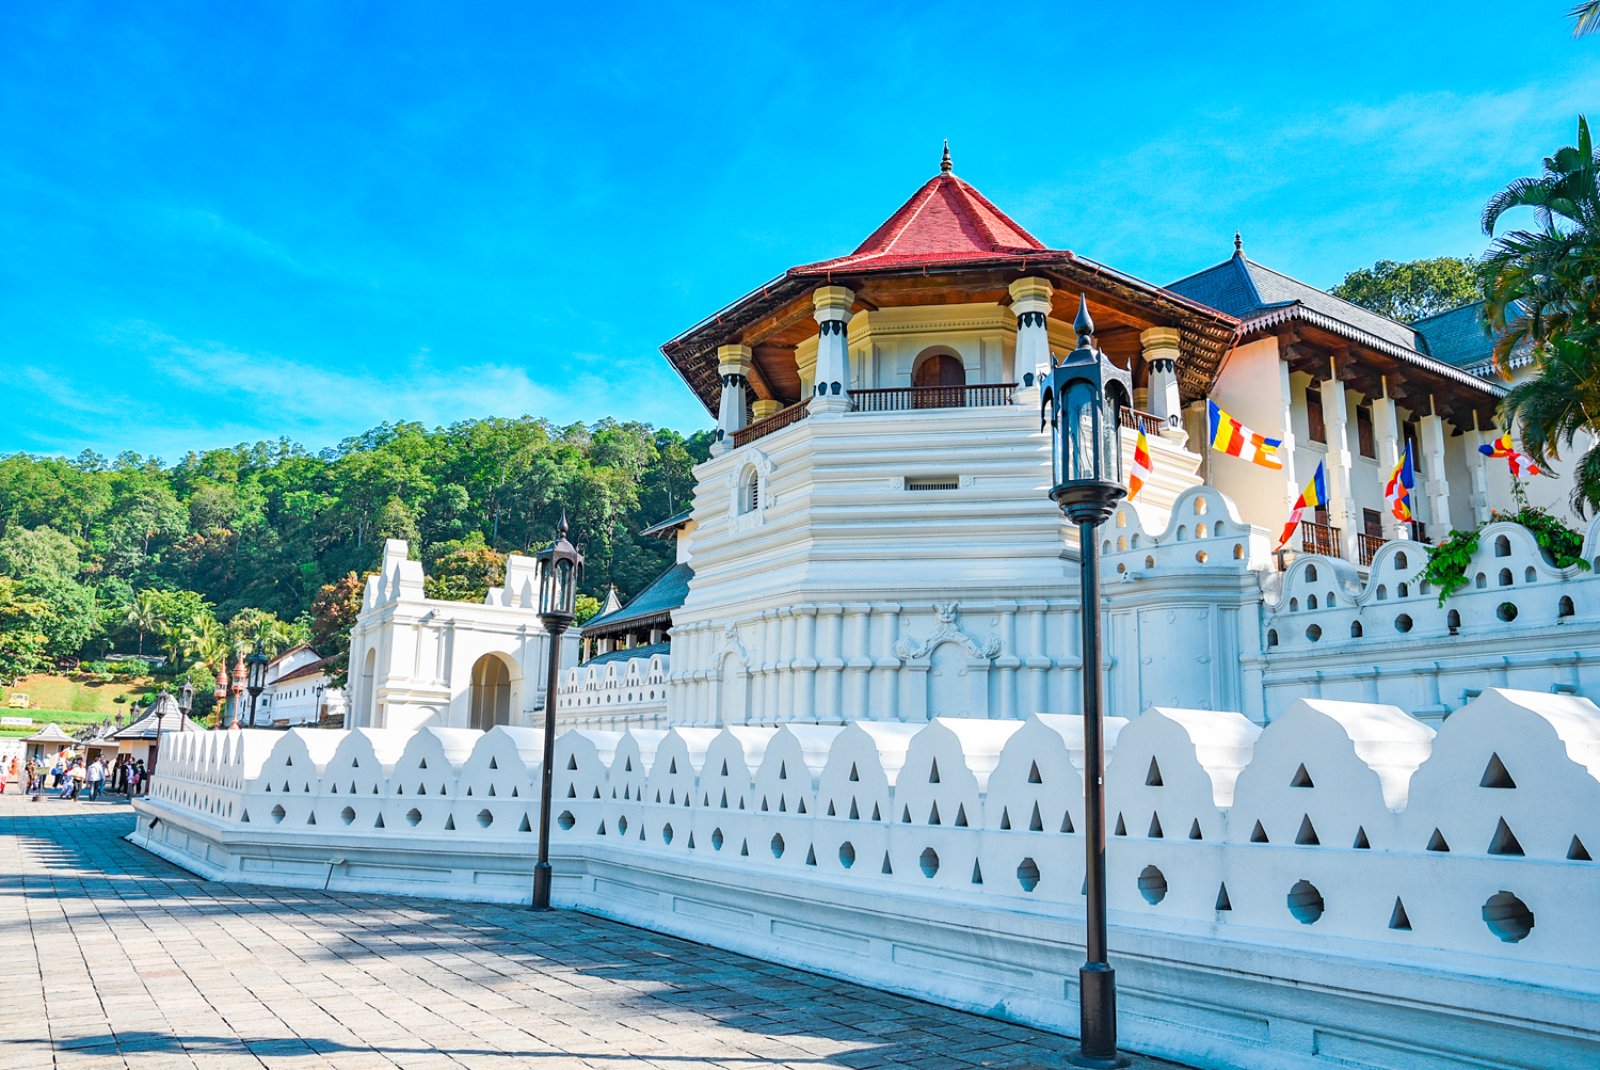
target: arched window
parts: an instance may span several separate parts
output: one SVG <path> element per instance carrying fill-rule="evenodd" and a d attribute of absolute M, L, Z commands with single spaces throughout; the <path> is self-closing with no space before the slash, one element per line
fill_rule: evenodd
<path fill-rule="evenodd" d="M 741 514 L 753 513 L 759 509 L 761 489 L 759 472 L 753 467 L 747 467 L 741 478 L 737 506 L 737 511 Z"/>

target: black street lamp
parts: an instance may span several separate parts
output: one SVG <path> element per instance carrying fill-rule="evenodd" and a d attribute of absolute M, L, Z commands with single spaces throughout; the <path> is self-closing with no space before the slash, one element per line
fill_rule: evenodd
<path fill-rule="evenodd" d="M 1079 530 L 1082 601 L 1082 667 L 1085 752 L 1086 961 L 1080 969 L 1080 1051 L 1069 1059 L 1074 1065 L 1096 1068 L 1124 1067 L 1129 1061 L 1116 1052 L 1115 975 L 1107 960 L 1102 659 L 1100 640 L 1100 593 L 1097 530 L 1124 496 L 1120 427 L 1131 397 L 1131 376 L 1110 362 L 1093 342 L 1094 327 L 1084 296 L 1076 319 L 1077 348 L 1042 381 L 1042 409 L 1052 431 L 1053 484 L 1049 495 Z"/>
<path fill-rule="evenodd" d="M 179 693 L 178 703 L 181 713 L 187 718 L 192 708 L 195 690 L 191 681 L 186 678 L 183 683 Z"/>
<path fill-rule="evenodd" d="M 578 577 L 584 558 L 567 538 L 568 522 L 563 512 L 553 544 L 536 554 L 539 584 L 539 613 L 549 643 L 545 699 L 539 847 L 535 870 L 531 906 L 535 910 L 550 910 L 551 876 L 549 849 L 553 795 L 553 771 L 559 663 L 559 639 L 574 621 Z"/>
<path fill-rule="evenodd" d="M 254 728 L 255 722 L 257 701 L 265 686 L 266 671 L 269 659 L 258 642 L 252 652 L 246 657 L 247 679 L 247 688 L 250 698 L 249 725 Z"/>
<path fill-rule="evenodd" d="M 319 724 L 323 719 L 323 697 L 327 686 L 323 684 L 318 684 L 314 690 L 314 707 L 315 719 Z"/>

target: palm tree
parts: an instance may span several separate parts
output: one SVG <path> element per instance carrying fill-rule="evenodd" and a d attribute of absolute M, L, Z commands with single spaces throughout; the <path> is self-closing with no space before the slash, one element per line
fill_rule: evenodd
<path fill-rule="evenodd" d="M 1567 13 L 1574 21 L 1573 34 L 1574 38 L 1586 36 L 1600 28 L 1600 0 L 1592 0 L 1587 2 L 1577 4 Z"/>
<path fill-rule="evenodd" d="M 1482 261 L 1486 282 L 1485 316 L 1497 337 L 1493 359 L 1504 369 L 1507 355 L 1523 342 L 1533 345 L 1536 359 L 1550 340 L 1570 335 L 1600 321 L 1600 159 L 1596 156 L 1586 118 L 1579 116 L 1577 145 L 1564 147 L 1545 159 L 1543 175 L 1517 179 L 1488 201 L 1482 216 L 1483 231 L 1492 237 L 1503 214 L 1515 208 L 1532 208 L 1539 228 L 1511 231 L 1500 235 Z"/>
<path fill-rule="evenodd" d="M 230 648 L 221 625 L 212 617 L 206 614 L 190 626 L 184 639 L 184 654 L 206 667 L 213 676 L 226 670 Z"/>
<path fill-rule="evenodd" d="M 165 616 L 154 591 L 147 589 L 137 592 L 126 616 L 126 622 L 138 632 L 138 654 L 142 655 L 143 642 L 146 635 L 160 632 L 166 625 Z"/>
<path fill-rule="evenodd" d="M 1571 448 L 1580 435 L 1587 439 L 1586 449 L 1575 465 L 1571 504 L 1574 512 L 1600 511 L 1600 425 L 1600 362 L 1593 357 L 1594 347 L 1574 338 L 1559 338 L 1548 345 L 1540 362 L 1539 374 L 1513 387 L 1500 406 L 1505 423 L 1519 422 L 1524 447 L 1534 462 L 1545 466 L 1550 458 L 1560 459 L 1560 450 Z M 1600 341 L 1600 330 L 1589 336 Z"/>

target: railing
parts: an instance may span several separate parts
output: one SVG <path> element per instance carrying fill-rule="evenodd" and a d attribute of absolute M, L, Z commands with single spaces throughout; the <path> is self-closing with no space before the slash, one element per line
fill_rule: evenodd
<path fill-rule="evenodd" d="M 1303 520 L 1300 525 L 1301 547 L 1303 553 L 1316 554 L 1337 558 L 1341 555 L 1340 544 L 1340 529 L 1336 527 Z"/>
<path fill-rule="evenodd" d="M 1124 408 L 1121 413 L 1121 425 L 1127 429 L 1141 430 L 1148 435 L 1157 434 L 1168 425 L 1166 420 L 1154 414 L 1130 408 Z"/>
<path fill-rule="evenodd" d="M 808 400 L 802 400 L 762 420 L 756 422 L 734 433 L 732 437 L 734 447 L 740 447 L 805 419 L 809 415 Z"/>
<path fill-rule="evenodd" d="M 990 407 L 1009 405 L 1017 383 L 1001 383 L 958 386 L 916 387 L 855 390 L 850 392 L 852 410 L 858 412 L 892 412 L 931 409 Z"/>
<path fill-rule="evenodd" d="M 1360 567 L 1370 567 L 1377 552 L 1387 540 L 1380 536 L 1376 536 L 1364 533 L 1358 533 L 1356 537 L 1359 563 Z"/>

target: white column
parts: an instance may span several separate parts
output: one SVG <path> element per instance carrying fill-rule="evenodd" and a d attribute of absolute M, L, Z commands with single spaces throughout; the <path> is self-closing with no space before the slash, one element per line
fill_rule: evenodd
<path fill-rule="evenodd" d="M 868 635 L 868 616 L 872 607 L 866 603 L 849 603 L 844 606 L 844 641 L 842 656 L 844 661 L 843 716 L 848 719 L 862 719 L 870 716 L 869 673 L 873 666 Z"/>
<path fill-rule="evenodd" d="M 1009 291 L 1012 299 L 1011 310 L 1017 319 L 1017 328 L 1014 364 L 1014 378 L 1021 388 L 1025 384 L 1025 376 L 1039 374 L 1048 370 L 1052 363 L 1049 347 L 1047 321 L 1052 308 L 1053 286 L 1048 280 L 1036 277 L 1025 277 L 1010 283 Z"/>
<path fill-rule="evenodd" d="M 1429 524 L 1438 526 L 1431 536 L 1436 539 L 1441 538 L 1450 530 L 1451 522 L 1449 488 L 1446 476 L 1446 439 L 1443 419 L 1431 413 L 1422 418 L 1420 428 L 1421 443 L 1417 444 L 1424 454 L 1427 477 L 1423 486 L 1429 505 L 1427 520 Z"/>
<path fill-rule="evenodd" d="M 809 404 L 812 413 L 842 413 L 850 411 L 849 392 L 850 376 L 847 326 L 854 300 L 854 293 L 846 287 L 829 285 L 818 288 L 813 294 L 814 316 L 819 324 L 819 339 L 814 392 Z"/>
<path fill-rule="evenodd" d="M 837 720 L 840 716 L 841 679 L 844 662 L 841 652 L 842 642 L 843 608 L 840 604 L 824 604 L 817 607 L 816 650 L 817 678 L 815 718 L 819 720 Z"/>
<path fill-rule="evenodd" d="M 721 400 L 717 430 L 711 450 L 713 454 L 721 454 L 733 448 L 733 434 L 747 426 L 746 386 L 752 362 L 752 350 L 745 345 L 725 345 L 718 348 Z"/>
<path fill-rule="evenodd" d="M 801 605 L 793 609 L 797 619 L 798 640 L 795 647 L 797 654 L 794 664 L 794 702 L 793 719 L 808 721 L 815 720 L 817 713 L 816 690 L 817 677 L 816 642 L 817 607 L 813 605 Z"/>
<path fill-rule="evenodd" d="M 1289 364 L 1280 357 L 1278 362 L 1280 395 L 1282 408 L 1281 423 L 1283 441 L 1278 455 L 1282 461 L 1286 492 L 1282 510 L 1286 518 L 1302 490 L 1304 480 L 1297 477 L 1295 461 L 1296 440 L 1293 420 L 1294 398 Z"/>
<path fill-rule="evenodd" d="M 1179 355 L 1179 332 L 1177 328 L 1159 327 L 1145 330 L 1140 335 L 1143 356 L 1149 371 L 1148 399 L 1149 411 L 1170 424 L 1173 416 L 1181 416 L 1181 403 L 1175 366 Z"/>
<path fill-rule="evenodd" d="M 899 689 L 898 684 L 901 662 L 894 654 L 893 647 L 898 638 L 898 621 L 899 605 L 894 603 L 881 603 L 873 606 L 873 615 L 871 625 L 871 645 L 873 652 L 873 665 L 870 675 L 871 709 L 866 716 L 875 720 L 897 720 L 899 716 Z"/>
<path fill-rule="evenodd" d="M 1474 523 L 1487 522 L 1491 514 L 1487 482 L 1486 457 L 1478 449 L 1484 442 L 1484 435 L 1478 424 L 1477 416 L 1475 411 L 1473 433 L 1462 436 L 1468 471 L 1471 476 L 1471 501 Z"/>
<path fill-rule="evenodd" d="M 1330 377 L 1320 384 L 1328 436 L 1328 448 L 1326 473 L 1330 498 L 1331 522 L 1341 529 L 1341 556 L 1348 561 L 1356 561 L 1355 534 L 1360 529 L 1355 504 L 1351 495 L 1351 478 L 1353 462 L 1349 441 L 1350 430 L 1344 383 L 1338 379 L 1334 358 L 1330 357 Z"/>
<path fill-rule="evenodd" d="M 1386 376 L 1383 384 L 1384 396 L 1373 401 L 1375 443 L 1381 477 L 1387 482 L 1388 475 L 1399 461 L 1401 448 L 1398 415 L 1393 399 L 1388 396 Z M 1383 530 L 1385 538 L 1391 540 L 1405 537 L 1402 527 L 1385 505 L 1383 512 Z"/>

